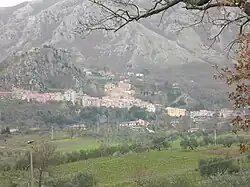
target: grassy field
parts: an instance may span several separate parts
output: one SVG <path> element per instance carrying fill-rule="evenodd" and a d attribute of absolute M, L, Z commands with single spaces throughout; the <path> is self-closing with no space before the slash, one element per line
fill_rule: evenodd
<path fill-rule="evenodd" d="M 58 149 L 58 151 L 65 152 L 70 152 L 82 150 L 89 150 L 97 148 L 100 146 L 100 142 L 98 142 L 98 140 L 88 137 L 84 137 L 86 138 L 75 138 L 71 140 L 72 139 L 65 139 L 53 141 L 53 143 L 57 145 Z"/>
<path fill-rule="evenodd" d="M 179 137 L 178 139 L 172 142 L 171 147 L 174 149 L 180 149 L 181 148 L 180 145 L 181 140 Z"/>
<path fill-rule="evenodd" d="M 67 152 L 77 151 L 82 150 L 88 150 L 98 148 L 101 144 L 101 142 L 94 138 L 90 137 L 79 137 L 71 139 L 69 138 L 65 132 L 56 132 L 54 135 L 54 140 L 52 141 L 50 139 L 51 135 L 49 134 L 42 134 L 22 135 L 16 135 L 10 138 L 8 138 L 6 144 L 3 140 L 1 141 L 0 139 L 0 151 L 13 150 L 22 150 L 27 149 L 27 143 L 29 140 L 33 140 L 36 142 L 38 142 L 43 139 L 44 140 L 48 140 L 52 142 L 57 145 L 58 151 Z M 110 144 L 113 145 L 113 143 Z"/>
<path fill-rule="evenodd" d="M 16 150 L 22 150 L 27 148 L 27 142 L 30 140 L 35 140 L 33 141 L 38 142 L 41 140 L 47 140 L 53 142 L 56 146 L 57 144 L 57 150 L 63 152 L 70 152 L 82 150 L 89 150 L 98 148 L 101 144 L 100 140 L 96 139 L 92 137 L 76 137 L 72 139 L 64 132 L 56 132 L 54 135 L 54 140 L 50 140 L 51 136 L 50 134 L 43 134 L 21 135 L 16 135 L 10 138 L 8 138 L 6 144 L 3 140 L 1 141 L 0 139 L 0 151 L 11 150 L 15 149 Z M 172 143 L 172 148 L 175 149 L 181 149 L 180 144 L 180 139 L 177 140 L 173 142 Z M 110 141 L 109 146 L 114 146 L 119 144 L 120 143 L 114 140 L 115 141 Z"/>
<path fill-rule="evenodd" d="M 110 157 L 94 159 L 61 165 L 56 168 L 55 172 L 57 177 L 65 176 L 69 176 L 76 172 L 83 171 L 91 171 L 97 178 L 101 186 L 125 186 L 132 187 L 136 186 L 132 181 L 135 176 L 139 173 L 144 172 L 148 172 L 152 173 L 157 172 L 157 175 L 171 176 L 185 173 L 188 172 L 198 176 L 198 172 L 194 170 L 197 166 L 197 161 L 201 158 L 207 158 L 213 155 L 205 154 L 200 150 L 190 152 L 186 151 L 154 151 L 137 154 L 126 155 L 119 157 Z"/>
<path fill-rule="evenodd" d="M 133 181 L 135 177 L 141 174 L 146 173 L 162 176 L 170 177 L 181 174 L 186 174 L 199 179 L 199 174 L 196 170 L 198 161 L 202 158 L 212 157 L 216 155 L 233 156 L 239 156 L 239 152 L 238 147 L 234 146 L 230 148 L 225 148 L 220 145 L 198 148 L 197 150 L 187 151 L 183 151 L 180 147 L 180 138 L 172 143 L 172 149 L 165 151 L 153 151 L 141 153 L 133 153 L 115 157 L 113 156 L 87 160 L 65 164 L 57 166 L 53 170 L 52 174 L 54 178 L 66 178 L 67 176 L 71 176 L 80 171 L 91 171 L 98 181 L 100 187 L 108 186 L 109 187 L 137 187 Z M 57 145 L 59 152 L 71 152 L 81 150 L 87 150 L 94 149 L 100 146 L 101 142 L 94 138 L 88 137 L 78 137 L 70 139 L 66 132 L 56 132 L 54 135 L 54 139 L 52 142 Z M 3 145 L 2 150 L 10 149 L 26 149 L 28 139 L 38 141 L 42 139 L 50 140 L 50 134 L 17 135 L 8 139 L 6 144 L 0 145 L 0 152 Z M 28 171 L 23 173 L 28 176 L 22 177 L 22 182 L 25 182 L 29 180 Z M 115 142 L 110 144 L 113 145 L 117 143 Z M 1 172 L 0 177 L 1 179 Z"/>

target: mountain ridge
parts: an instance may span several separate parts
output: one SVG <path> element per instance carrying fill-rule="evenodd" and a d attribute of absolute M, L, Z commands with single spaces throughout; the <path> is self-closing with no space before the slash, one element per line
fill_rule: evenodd
<path fill-rule="evenodd" d="M 62 48 L 70 51 L 72 55 L 70 63 L 72 63 L 79 68 L 97 68 L 102 69 L 106 67 L 115 72 L 124 72 L 128 71 L 128 65 L 132 66 L 130 70 L 140 73 L 144 68 L 149 69 L 150 73 L 154 78 L 161 77 L 172 83 L 177 82 L 182 86 L 186 94 L 193 98 L 192 91 L 188 91 L 192 86 L 191 81 L 195 82 L 195 86 L 205 89 L 205 98 L 210 97 L 210 93 L 225 93 L 221 88 L 225 88 L 222 83 L 213 80 L 213 68 L 204 69 L 200 66 L 208 67 L 214 64 L 224 65 L 228 60 L 223 53 L 223 46 L 221 43 L 226 43 L 226 39 L 222 37 L 220 43 L 215 43 L 213 47 L 209 50 L 201 49 L 207 47 L 201 27 L 189 27 L 179 32 L 181 27 L 176 23 L 177 17 L 185 26 L 197 18 L 192 13 L 187 13 L 179 6 L 168 12 L 159 27 L 159 15 L 137 23 L 132 23 L 116 33 L 103 31 L 93 33 L 84 39 L 76 33 L 80 19 L 89 20 L 93 15 L 99 17 L 100 11 L 95 7 L 90 5 L 87 0 L 55 0 L 51 1 L 45 0 L 41 2 L 28 2 L 6 9 L 0 11 L 0 66 L 11 56 L 19 51 L 29 51 L 34 47 L 41 48 L 45 45 L 50 45 L 56 48 Z M 194 67 L 193 72 L 198 72 L 190 79 L 189 67 Z M 208 25 L 208 33 L 212 34 L 212 27 Z M 199 80 L 203 72 L 203 83 Z M 9 70 L 12 64 L 8 62 Z M 206 40 L 208 44 L 210 40 Z"/>

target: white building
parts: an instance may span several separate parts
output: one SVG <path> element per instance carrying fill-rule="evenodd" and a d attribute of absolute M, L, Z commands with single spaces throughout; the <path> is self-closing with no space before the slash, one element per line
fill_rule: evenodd
<path fill-rule="evenodd" d="M 87 71 L 85 72 L 87 76 L 93 75 L 92 74 L 92 72 L 91 71 Z"/>
<path fill-rule="evenodd" d="M 232 116 L 233 116 L 234 112 L 235 111 L 231 110 L 224 108 L 225 109 L 221 109 L 219 113 L 220 117 L 226 118 Z"/>
<path fill-rule="evenodd" d="M 56 93 L 54 93 L 53 100 L 58 101 L 63 101 L 64 97 L 64 95 L 62 93 L 58 92 Z"/>
<path fill-rule="evenodd" d="M 118 87 L 122 88 L 122 89 L 127 91 L 131 90 L 131 84 L 124 81 L 120 81 L 118 84 Z"/>
<path fill-rule="evenodd" d="M 190 118 L 191 118 L 194 119 L 192 118 L 207 117 L 213 117 L 214 116 L 216 112 L 215 111 L 201 110 L 199 111 L 191 111 L 190 114 Z"/>
<path fill-rule="evenodd" d="M 80 130 L 86 130 L 86 125 L 84 124 L 77 124 L 73 125 L 69 128 L 72 128 Z"/>
<path fill-rule="evenodd" d="M 199 128 L 191 128 L 187 130 L 189 131 L 187 132 L 191 133 L 196 132 L 200 130 Z"/>
<path fill-rule="evenodd" d="M 150 123 L 141 119 L 138 120 L 134 121 L 124 122 L 119 125 L 121 127 L 127 127 L 131 128 L 136 127 L 147 127 L 149 124 Z"/>
<path fill-rule="evenodd" d="M 134 75 L 134 73 L 132 72 L 127 72 L 127 75 L 130 76 Z"/>
<path fill-rule="evenodd" d="M 10 133 L 14 133 L 19 132 L 19 129 L 10 129 Z"/>
<path fill-rule="evenodd" d="M 149 112 L 151 112 L 155 113 L 156 109 L 155 105 L 151 104 L 147 104 L 146 106 L 146 110 Z"/>
<path fill-rule="evenodd" d="M 75 105 L 76 99 L 76 95 L 77 97 L 76 91 L 75 91 L 71 89 L 66 91 L 65 90 L 64 97 L 65 101 L 70 101 L 74 104 L 72 105 Z"/>
<path fill-rule="evenodd" d="M 138 73 L 137 72 L 136 77 L 142 77 L 145 76 L 141 73 Z"/>

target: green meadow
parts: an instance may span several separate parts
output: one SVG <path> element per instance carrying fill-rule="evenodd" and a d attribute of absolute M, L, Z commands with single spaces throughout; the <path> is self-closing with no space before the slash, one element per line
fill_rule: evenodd
<path fill-rule="evenodd" d="M 183 150 L 180 146 L 180 138 L 176 138 L 178 139 L 172 142 L 170 150 L 155 151 L 151 150 L 149 152 L 137 153 L 133 152 L 125 155 L 120 155 L 90 159 L 64 164 L 51 168 L 50 173 L 51 177 L 57 179 L 70 177 L 71 176 L 78 172 L 85 171 L 90 171 L 97 179 L 99 187 L 137 187 L 134 181 L 137 177 L 144 176 L 156 176 L 169 178 L 180 175 L 190 175 L 191 178 L 200 180 L 200 175 L 197 169 L 197 164 L 201 158 L 206 158 L 213 157 L 217 155 L 230 156 L 238 156 L 239 152 L 237 145 L 235 145 L 230 148 L 226 148 L 219 145 L 213 145 L 205 147 L 199 147 L 194 150 Z M 54 135 L 54 140 L 50 140 L 51 136 L 50 134 L 46 134 L 16 135 L 8 139 L 6 144 L 0 144 L 0 152 L 6 150 L 20 150 L 28 149 L 27 145 L 27 141 L 31 140 L 38 141 L 42 139 L 47 139 L 57 146 L 57 151 L 62 152 L 73 152 L 83 150 L 92 150 L 101 146 L 101 139 L 90 137 L 75 137 L 71 139 L 66 132 L 56 132 Z M 25 182 L 29 180 L 29 172 L 24 172 L 22 178 L 18 177 L 21 181 L 21 182 Z M 121 142 L 110 141 L 109 146 L 117 145 Z M 4 173 L 0 173 L 0 178 Z M 4 175 L 8 175 L 7 171 Z"/>
<path fill-rule="evenodd" d="M 171 176 L 181 174 L 185 174 L 187 171 L 190 174 L 198 176 L 198 172 L 194 170 L 197 168 L 197 163 L 200 158 L 207 158 L 213 156 L 208 154 L 204 154 L 202 150 L 188 151 L 173 151 L 170 150 L 166 151 L 152 151 L 138 154 L 134 153 L 128 155 L 124 155 L 119 157 L 108 157 L 95 159 L 91 159 L 83 161 L 61 165 L 55 168 L 56 174 L 55 178 L 69 176 L 76 172 L 83 171 L 90 171 L 96 176 L 100 186 L 136 186 L 133 182 L 133 178 L 137 176 L 138 174 L 143 172 L 152 173 L 157 173 L 157 175 Z"/>

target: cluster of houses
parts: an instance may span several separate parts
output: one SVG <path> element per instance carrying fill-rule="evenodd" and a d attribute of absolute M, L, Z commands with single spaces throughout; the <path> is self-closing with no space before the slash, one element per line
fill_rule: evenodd
<path fill-rule="evenodd" d="M 239 116 L 248 114 L 249 112 L 249 108 L 244 109 L 240 110 L 232 110 L 225 108 L 215 111 L 204 110 L 194 111 L 187 111 L 186 109 L 176 108 L 167 107 L 166 110 L 168 115 L 174 117 L 170 122 L 171 126 L 175 128 L 178 123 L 179 125 L 179 120 L 183 118 L 181 117 L 187 116 L 192 120 L 192 124 L 195 124 L 196 127 L 191 128 L 191 126 L 189 127 L 188 132 L 194 132 L 200 130 L 202 129 L 200 129 L 198 124 L 202 124 L 203 122 L 211 119 L 216 117 L 217 118 L 227 118 Z M 222 126 L 223 124 L 223 122 L 216 124 Z M 210 129 L 205 129 L 208 130 Z"/>
<path fill-rule="evenodd" d="M 100 98 L 96 97 L 92 97 L 81 92 L 77 92 L 71 89 L 63 92 L 47 92 L 47 93 L 35 91 L 20 89 L 15 89 L 11 92 L 0 92 L 0 97 L 4 98 L 9 97 L 13 99 L 22 100 L 29 102 L 37 102 L 41 103 L 56 102 L 70 102 L 74 105 L 79 105 L 84 107 L 89 106 L 101 107 L 99 106 L 118 108 L 130 108 L 134 106 L 140 107 L 145 109 L 150 112 L 155 112 L 155 105 L 151 103 L 143 101 L 134 97 L 134 92 L 131 88 L 131 84 L 122 81 L 117 84 L 106 84 L 105 87 L 106 96 Z"/>
<path fill-rule="evenodd" d="M 96 97 L 92 97 L 81 92 L 77 92 L 71 89 L 63 92 L 53 92 L 43 93 L 36 91 L 27 90 L 21 89 L 13 89 L 12 92 L 0 92 L 0 98 L 8 98 L 20 100 L 24 100 L 28 102 L 34 102 L 47 103 L 52 101 L 55 102 L 70 102 L 74 105 L 84 106 L 82 107 L 91 106 L 99 107 L 104 106 L 104 107 L 123 108 L 130 108 L 134 106 L 144 108 L 148 111 L 154 113 L 159 106 L 154 104 L 137 99 L 134 95 L 135 93 L 129 81 L 124 80 L 117 83 L 109 83 L 105 85 L 105 96 L 101 98 Z M 203 121 L 216 116 L 226 118 L 235 114 L 235 112 L 231 110 L 227 109 L 221 109 L 220 111 L 198 110 L 200 111 L 187 111 L 186 109 L 171 107 L 165 108 L 167 114 L 172 117 L 175 117 L 175 121 L 177 123 L 178 118 L 184 116 L 189 116 L 193 122 Z M 152 130 L 148 129 L 149 122 L 140 119 L 135 121 L 124 122 L 118 125 L 122 128 L 138 129 L 143 127 L 150 131 Z M 143 75 L 135 75 L 139 77 Z M 160 106 L 161 108 L 164 106 Z"/>
<path fill-rule="evenodd" d="M 110 83 L 105 85 L 105 90 L 106 96 L 100 98 L 96 97 L 92 97 L 81 92 L 77 93 L 76 91 L 71 89 L 64 92 L 53 92 L 43 93 L 36 91 L 25 90 L 19 89 L 15 89 L 11 92 L 0 92 L 0 98 L 10 98 L 14 99 L 23 100 L 30 102 L 34 101 L 42 103 L 47 103 L 52 101 L 57 102 L 70 102 L 74 105 L 84 106 L 82 107 L 91 106 L 99 107 L 104 106 L 104 107 L 123 108 L 130 108 L 134 106 L 140 107 L 145 109 L 150 112 L 155 112 L 157 105 L 137 99 L 134 95 L 135 91 L 131 89 L 131 85 L 125 81 L 122 81 L 117 84 Z M 200 111 L 189 111 L 185 109 L 172 107 L 167 107 L 166 111 L 168 115 L 174 117 L 189 116 L 194 121 L 201 121 L 216 116 L 226 118 L 235 115 L 235 111 L 227 109 L 221 109 L 220 111 L 198 110 Z"/>
<path fill-rule="evenodd" d="M 130 108 L 134 106 L 144 108 L 148 111 L 154 113 L 159 105 L 157 105 L 147 102 L 138 99 L 134 96 L 135 92 L 132 88 L 131 84 L 126 79 L 126 77 L 123 78 L 126 80 L 115 83 L 109 83 L 105 85 L 105 96 L 101 98 L 96 97 L 92 97 L 81 92 L 76 92 L 75 90 L 71 89 L 65 91 L 49 92 L 45 93 L 45 92 L 32 91 L 29 89 L 14 89 L 10 92 L 0 92 L 0 99 L 5 99 L 7 98 L 12 99 L 23 100 L 29 102 L 37 102 L 41 103 L 56 102 L 69 102 L 75 105 L 84 106 L 82 107 L 91 106 L 99 107 L 104 106 L 104 107 L 123 108 Z M 189 111 L 185 109 L 172 107 L 165 108 L 167 114 L 172 117 L 177 117 L 173 120 L 173 124 L 178 123 L 178 118 L 184 116 L 189 116 L 193 122 L 203 121 L 216 116 L 220 117 L 225 118 L 235 115 L 235 111 L 227 109 L 222 109 L 218 111 L 201 110 L 197 111 Z M 136 130 L 142 128 L 147 129 L 148 132 L 154 132 L 148 128 L 149 122 L 145 121 L 141 119 L 137 119 L 139 120 L 124 122 L 118 125 L 121 128 L 128 128 Z M 139 73 L 127 72 L 128 76 L 134 76 L 138 79 L 143 79 L 144 75 Z M 85 125 L 75 125 L 71 128 L 82 129 L 86 130 Z M 112 77 L 115 75 L 105 72 L 98 72 L 102 75 Z M 91 76 L 93 72 L 87 71 L 86 72 L 87 75 Z M 197 127 L 193 129 L 190 129 L 190 131 L 196 131 Z M 178 86 L 176 83 L 172 86 Z M 164 107 L 160 105 L 161 109 Z"/>
<path fill-rule="evenodd" d="M 124 122 L 120 123 L 119 126 L 121 128 L 128 128 L 133 130 L 138 131 L 138 130 L 143 128 L 144 129 L 150 133 L 154 133 L 156 132 L 152 130 L 148 128 L 148 127 L 150 123 L 144 120 L 140 119 L 137 119 L 139 120 Z"/>
<path fill-rule="evenodd" d="M 167 107 L 166 110 L 168 115 L 173 117 L 177 117 L 188 116 L 195 121 L 201 121 L 207 119 L 212 118 L 217 116 L 218 117 L 226 118 L 231 116 L 235 116 L 239 114 L 239 112 L 224 108 L 216 111 L 205 110 L 193 111 L 188 111 L 187 109 L 175 108 L 171 107 Z"/>

